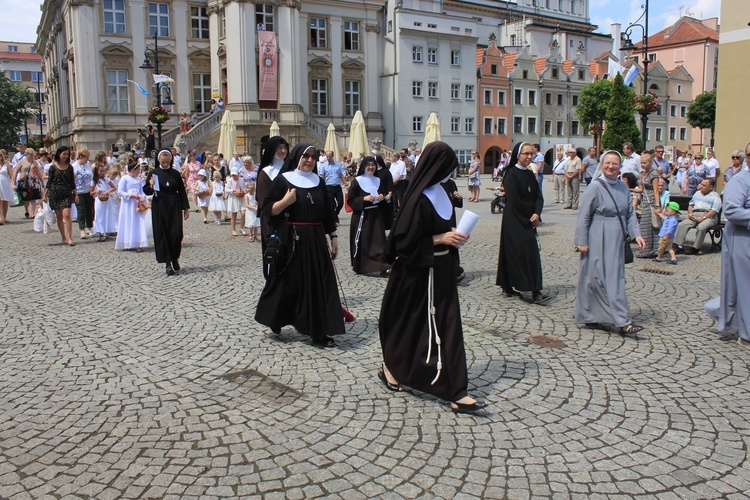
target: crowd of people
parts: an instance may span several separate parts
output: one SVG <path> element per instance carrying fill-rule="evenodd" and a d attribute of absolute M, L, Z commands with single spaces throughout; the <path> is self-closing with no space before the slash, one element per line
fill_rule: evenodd
<path fill-rule="evenodd" d="M 351 315 L 342 305 L 334 262 L 339 253 L 338 217 L 342 209 L 352 212 L 349 236 L 350 264 L 356 274 L 388 278 L 378 322 L 384 361 L 377 375 L 389 391 L 401 391 L 408 386 L 449 401 L 453 411 L 466 414 L 482 411 L 488 404 L 469 395 L 457 285 L 463 275 L 458 252 L 470 239 L 456 230 L 456 208 L 463 207 L 463 198 L 453 178 L 459 164 L 455 153 L 445 142 L 431 142 L 424 151 L 403 149 L 387 160 L 375 150 L 371 156 L 336 161 L 333 153 L 301 142 L 292 148 L 281 136 L 265 140 L 260 163 L 236 151 L 228 161 L 219 154 L 189 152 L 184 162 L 176 149 L 159 151 L 153 170 L 145 156 L 129 152 L 116 159 L 111 151 L 95 153 L 61 147 L 52 156 L 21 147 L 10 163 L 0 149 L 0 196 L 3 225 L 16 190 L 30 218 L 40 213 L 49 224 L 57 223 L 63 245 L 75 246 L 71 222 L 76 218 L 82 239 L 115 237 L 115 249 L 142 251 L 153 237 L 155 256 L 170 277 L 179 271 L 184 222 L 194 209 L 208 225 L 210 211 L 217 226 L 229 221 L 233 236 L 247 235 L 250 242 L 260 241 L 265 281 L 254 318 L 277 334 L 289 324 L 321 347 L 334 347 Z M 685 154 L 672 164 L 664 159 L 664 146 L 637 155 L 628 142 L 622 152 L 606 151 L 598 159 L 593 147 L 582 160 L 573 148 L 559 154 L 553 168 L 556 202 L 578 212 L 574 242 L 580 257 L 574 320 L 595 329 L 614 325 L 622 335 L 633 335 L 644 328 L 630 320 L 625 287 L 625 264 L 632 259 L 631 241 L 637 242 L 642 257 L 676 264 L 678 253 L 698 253 L 707 230 L 718 222 L 722 207 L 726 223 L 722 254 L 722 295 L 705 307 L 717 319 L 722 330 L 739 329 L 741 342 L 750 346 L 748 309 L 739 299 L 747 284 L 738 276 L 750 276 L 747 255 L 750 221 L 750 146 L 732 153 L 732 164 L 723 175 L 726 185 L 724 200 L 715 192 L 715 179 L 721 171 L 710 150 L 705 164 L 699 153 L 688 162 Z M 542 223 L 544 159 L 537 144 L 518 143 L 499 167 L 502 185 L 497 188 L 503 204 L 496 283 L 508 298 L 529 296 L 532 303 L 542 305 L 554 298 L 544 292 L 538 228 Z M 481 158 L 474 152 L 468 171 L 469 202 L 479 200 Z M 686 217 L 680 222 L 681 206 L 669 197 L 690 196 Z M 696 227 L 694 245 L 686 249 L 686 234 Z"/>

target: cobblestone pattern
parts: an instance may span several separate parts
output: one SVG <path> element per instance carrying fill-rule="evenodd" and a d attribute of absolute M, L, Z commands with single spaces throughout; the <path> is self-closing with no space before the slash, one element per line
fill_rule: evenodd
<path fill-rule="evenodd" d="M 747 389 L 749 351 L 737 345 L 735 336 L 719 336 L 701 305 L 718 291 L 719 254 L 682 257 L 672 277 L 638 271 L 658 264 L 638 260 L 629 267 L 627 288 L 633 318 L 647 328 L 635 339 L 579 327 L 572 320 L 578 257 L 571 244 L 575 213 L 550 204 L 540 232 L 546 288 L 554 297 L 546 307 L 504 297 L 494 285 L 500 215 L 489 214 L 489 192 L 484 190 L 481 203 L 467 204 L 484 218 L 461 255 L 467 276 L 460 286 L 471 393 L 492 402 L 485 417 L 455 416 L 443 402 L 425 395 L 386 392 L 375 376 L 381 358 L 376 321 L 386 280 L 354 276 L 348 263 L 348 215 L 342 219 L 338 270 L 350 309 L 358 318 L 334 349 L 318 349 L 289 327 L 276 337 L 251 319 L 262 284 L 259 246 L 231 236 L 228 226 L 204 225 L 194 212 L 187 223 L 182 275 L 167 278 L 151 253 L 115 252 L 113 242 L 82 241 L 74 248 L 57 246 L 58 233 L 34 234 L 19 207 L 10 210 L 12 223 L 0 228 L 0 313 L 0 498 L 314 498 L 488 498 L 571 497 L 745 498 L 750 488 L 748 460 L 750 398 Z M 564 340 L 566 347 L 551 350 L 527 342 L 531 334 L 545 334 Z"/>

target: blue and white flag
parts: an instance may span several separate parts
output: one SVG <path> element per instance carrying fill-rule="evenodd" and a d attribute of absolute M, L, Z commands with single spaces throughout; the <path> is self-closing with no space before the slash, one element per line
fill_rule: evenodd
<path fill-rule="evenodd" d="M 127 82 L 129 82 L 135 85 L 145 97 L 149 95 L 149 91 L 148 91 L 139 84 L 136 82 L 132 80 L 127 80 Z"/>
<path fill-rule="evenodd" d="M 624 78 L 624 83 L 627 87 L 628 86 L 633 82 L 640 72 L 638 66 L 634 64 L 628 71 Z"/>

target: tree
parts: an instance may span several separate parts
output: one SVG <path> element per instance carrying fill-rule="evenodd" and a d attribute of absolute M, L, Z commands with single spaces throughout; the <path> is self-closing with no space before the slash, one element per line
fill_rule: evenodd
<path fill-rule="evenodd" d="M 608 104 L 605 118 L 606 128 L 602 138 L 602 149 L 621 151 L 624 143 L 632 142 L 637 150 L 641 150 L 643 146 L 639 129 L 635 120 L 635 112 L 632 100 L 635 91 L 624 85 L 622 76 L 618 74 L 614 79 L 611 98 Z"/>
<path fill-rule="evenodd" d="M 710 146 L 714 147 L 715 116 L 716 118 L 716 89 L 710 91 L 704 92 L 698 95 L 693 102 L 689 105 L 687 113 L 687 120 L 690 125 L 701 129 L 710 129 L 711 133 Z"/>
<path fill-rule="evenodd" d="M 16 145 L 25 120 L 29 115 L 23 100 L 27 95 L 23 88 L 8 79 L 4 72 L 0 72 L 0 111 L 0 147 L 10 151 Z"/>
<path fill-rule="evenodd" d="M 612 82 L 606 79 L 602 79 L 588 85 L 582 90 L 576 110 L 576 114 L 589 131 L 594 137 L 595 144 L 598 144 L 598 136 L 603 128 L 602 124 L 606 116 L 607 107 L 612 95 Z"/>

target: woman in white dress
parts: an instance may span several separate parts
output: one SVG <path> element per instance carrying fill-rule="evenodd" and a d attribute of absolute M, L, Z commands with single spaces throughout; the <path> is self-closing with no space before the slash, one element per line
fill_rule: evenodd
<path fill-rule="evenodd" d="M 0 150 L 0 225 L 4 225 L 7 220 L 7 215 L 10 204 L 14 199 L 14 194 L 12 189 L 12 185 L 10 177 L 12 167 L 7 162 L 5 150 Z"/>
<path fill-rule="evenodd" d="M 115 225 L 115 230 L 110 234 L 115 235 L 118 231 L 119 219 L 119 215 L 121 204 L 121 200 L 117 192 L 117 188 L 111 195 L 110 196 L 112 203 L 111 209 Z M 116 163 L 110 167 L 106 175 L 116 187 L 118 186 L 122 176 L 121 173 L 122 166 L 118 163 Z"/>
<path fill-rule="evenodd" d="M 221 225 L 222 214 L 226 209 L 224 182 L 222 181 L 220 172 L 218 170 L 213 172 L 213 182 L 211 186 L 212 191 L 209 202 L 209 210 L 213 212 L 215 216 L 215 222 L 217 225 Z"/>
<path fill-rule="evenodd" d="M 118 194 L 122 200 L 119 216 L 118 233 L 114 249 L 133 249 L 137 252 L 141 252 L 143 247 L 148 247 L 148 241 L 144 211 L 138 211 L 139 202 L 143 205 L 147 201 L 143 189 L 144 182 L 140 177 L 140 166 L 136 163 L 129 163 L 127 167 L 128 175 L 123 176 L 118 187 Z"/>
<path fill-rule="evenodd" d="M 236 223 L 244 204 L 244 197 L 246 193 L 245 183 L 239 176 L 239 169 L 236 167 L 232 167 L 230 172 L 231 176 L 226 183 L 226 211 L 231 217 L 231 224 L 232 236 L 239 236 L 236 229 Z M 243 228 L 241 228 L 242 235 L 247 235 Z"/>
<path fill-rule="evenodd" d="M 260 225 L 260 220 L 257 216 L 258 202 L 257 204 L 255 193 L 255 185 L 251 183 L 247 185 L 247 193 L 245 196 L 245 217 L 244 228 L 249 228 L 250 236 L 248 237 L 248 241 L 253 242 L 258 241 L 258 232 Z"/>
<path fill-rule="evenodd" d="M 196 177 L 197 178 L 193 185 L 189 187 L 189 192 L 195 194 L 195 198 L 197 201 L 197 207 L 202 213 L 204 225 L 208 223 L 207 218 L 211 193 L 211 188 L 208 179 L 208 172 L 204 169 L 200 169 Z"/>
<path fill-rule="evenodd" d="M 115 233 L 117 230 L 117 221 L 118 213 L 113 194 L 117 189 L 117 185 L 114 184 L 110 178 L 105 175 L 105 164 L 97 163 L 94 172 L 94 211 L 95 215 L 93 229 L 93 234 L 99 234 L 99 241 L 102 242 L 106 240 L 108 233 Z"/>

